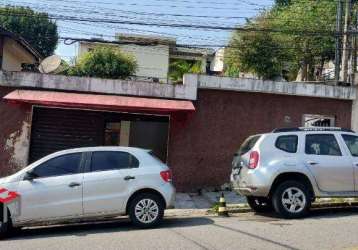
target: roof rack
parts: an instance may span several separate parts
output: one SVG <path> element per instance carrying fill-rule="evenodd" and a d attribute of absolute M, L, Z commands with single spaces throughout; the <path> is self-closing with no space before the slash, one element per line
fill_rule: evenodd
<path fill-rule="evenodd" d="M 272 133 L 292 132 L 307 131 L 334 131 L 349 132 L 354 133 L 354 131 L 350 129 L 343 128 L 337 127 L 294 127 L 292 128 L 278 128 L 273 130 Z"/>

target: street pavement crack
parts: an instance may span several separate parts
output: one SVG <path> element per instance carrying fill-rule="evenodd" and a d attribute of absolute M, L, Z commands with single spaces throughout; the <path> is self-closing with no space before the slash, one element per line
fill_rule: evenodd
<path fill-rule="evenodd" d="M 226 226 L 221 225 L 217 224 L 211 224 L 211 226 L 213 226 L 221 228 L 232 231 L 246 235 L 253 238 L 268 242 L 269 243 L 285 248 L 292 250 L 301 250 L 298 248 L 296 248 L 286 244 L 282 243 L 269 239 L 266 238 L 258 235 L 247 232 L 237 229 Z"/>
<path fill-rule="evenodd" d="M 210 249 L 217 250 L 214 248 L 209 248 L 205 246 L 199 242 L 193 239 L 188 237 L 182 233 L 179 232 L 173 229 L 169 229 L 169 230 L 185 239 L 191 242 L 202 249 L 207 250 L 212 250 Z"/>

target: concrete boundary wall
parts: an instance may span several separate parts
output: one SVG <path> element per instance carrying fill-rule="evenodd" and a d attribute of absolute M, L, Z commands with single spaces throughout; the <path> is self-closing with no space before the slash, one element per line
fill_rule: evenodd
<path fill-rule="evenodd" d="M 246 92 L 253 92 L 288 95 L 313 97 L 330 98 L 338 99 L 355 100 L 356 98 L 356 88 L 354 87 L 330 86 L 332 85 L 317 84 L 298 82 L 285 82 L 269 81 L 250 79 L 223 77 L 189 74 L 184 76 L 184 84 L 192 84 L 196 83 L 202 89 L 224 90 Z"/>
<path fill-rule="evenodd" d="M 0 71 L 0 86 L 24 88 L 49 89 L 68 91 L 88 92 L 120 95 L 137 96 L 163 98 L 172 99 L 193 100 L 197 100 L 197 82 L 190 82 L 186 84 L 180 85 L 165 84 L 141 81 L 119 80 L 106 79 L 83 77 L 76 77 L 60 75 L 43 74 L 24 72 L 12 72 Z"/>

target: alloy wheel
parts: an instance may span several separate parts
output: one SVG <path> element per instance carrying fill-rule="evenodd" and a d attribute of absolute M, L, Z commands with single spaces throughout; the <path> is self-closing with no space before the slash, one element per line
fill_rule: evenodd
<path fill-rule="evenodd" d="M 306 201 L 306 196 L 303 191 L 295 187 L 291 187 L 289 188 L 288 188 L 283 192 L 281 200 L 284 208 L 285 208 L 285 210 L 291 213 L 300 213 L 305 208 L 307 200 Z"/>
<path fill-rule="evenodd" d="M 135 215 L 138 220 L 142 223 L 148 224 L 151 223 L 156 220 L 159 214 L 159 207 L 155 200 L 149 199 L 142 199 L 136 204 L 135 209 Z"/>

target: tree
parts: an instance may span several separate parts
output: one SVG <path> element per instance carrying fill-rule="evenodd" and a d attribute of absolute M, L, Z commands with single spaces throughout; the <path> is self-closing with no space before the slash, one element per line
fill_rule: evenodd
<path fill-rule="evenodd" d="M 261 32 L 244 32 L 246 33 L 235 32 L 232 38 L 228 48 L 225 54 L 227 68 L 226 69 L 226 75 L 237 78 L 239 71 L 253 73 L 264 79 L 272 79 L 281 75 L 283 67 L 281 58 L 282 54 L 277 43 L 273 39 L 269 33 Z M 247 26 L 256 26 L 254 24 Z"/>
<path fill-rule="evenodd" d="M 45 57 L 53 54 L 53 53 L 56 48 L 58 40 L 58 34 L 57 27 L 56 23 L 50 20 L 47 13 L 36 12 L 29 8 L 25 7 L 5 6 L 7 7 L 0 7 L 0 25 L 4 28 L 21 36 L 27 41 L 38 51 Z"/>
<path fill-rule="evenodd" d="M 335 29 L 337 5 L 336 0 L 327 0 L 323 5 L 321 1 L 315 1 L 299 0 L 291 3 L 289 6 L 280 9 L 272 13 L 272 18 L 270 22 L 273 29 L 277 29 L 284 32 L 273 35 L 274 39 L 281 44 L 287 47 L 294 47 L 287 52 L 294 59 L 289 63 L 295 64 L 295 68 L 301 70 L 301 80 L 314 80 L 316 74 L 315 69 L 321 74 L 325 62 L 334 59 L 335 51 L 335 37 L 332 33 Z"/>
<path fill-rule="evenodd" d="M 75 66 L 69 69 L 67 73 L 68 75 L 79 76 L 94 77 L 116 79 L 125 79 L 132 75 L 136 72 L 137 66 L 136 60 L 132 56 L 124 54 L 119 50 L 121 49 L 111 46 L 99 46 L 86 53 L 80 58 Z"/>
<path fill-rule="evenodd" d="M 225 75 L 233 77 L 238 77 L 240 72 L 250 72 L 264 79 L 273 79 L 281 75 L 284 66 L 282 60 L 285 55 L 280 49 L 280 45 L 274 40 L 270 33 L 266 32 L 240 32 L 236 31 L 233 34 L 228 47 L 225 53 Z M 247 24 L 245 28 L 253 28 L 267 29 L 268 27 L 266 20 L 263 16 Z"/>
<path fill-rule="evenodd" d="M 250 28 L 255 31 L 249 32 L 235 31 L 230 42 L 233 48 L 228 50 L 226 62 L 226 68 L 231 69 L 237 67 L 239 71 L 248 71 L 264 78 L 274 78 L 277 74 L 282 75 L 289 80 L 295 80 L 300 69 L 303 80 L 313 80 L 315 76 L 315 68 L 321 71 L 325 62 L 334 58 L 335 38 L 331 31 L 335 31 L 336 0 L 328 0 L 323 4 L 319 1 L 295 0 L 297 1 L 277 1 L 278 7 L 276 6 L 266 12 L 260 14 L 252 21 L 246 24 L 244 28 Z"/>

